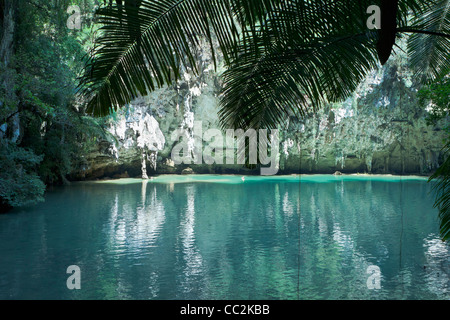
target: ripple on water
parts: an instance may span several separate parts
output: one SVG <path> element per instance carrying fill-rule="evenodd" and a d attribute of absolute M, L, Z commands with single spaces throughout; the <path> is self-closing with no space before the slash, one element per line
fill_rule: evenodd
<path fill-rule="evenodd" d="M 449 246 L 439 241 L 437 215 L 426 179 L 415 178 L 344 176 L 297 176 L 264 178 L 247 176 L 243 183 L 241 176 L 160 176 L 146 182 L 134 178 L 118 181 L 74 184 L 69 188 L 56 188 L 48 194 L 45 203 L 0 218 L 0 298 L 107 299 L 370 299 L 449 299 Z M 68 293 L 64 285 L 67 265 L 80 264 L 83 276 L 83 291 Z M 380 267 L 381 290 L 368 290 L 368 266 Z"/>

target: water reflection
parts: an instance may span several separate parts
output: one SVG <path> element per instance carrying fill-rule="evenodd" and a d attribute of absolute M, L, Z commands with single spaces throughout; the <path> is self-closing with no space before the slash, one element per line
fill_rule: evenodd
<path fill-rule="evenodd" d="M 184 263 L 183 273 L 181 281 L 181 288 L 184 293 L 188 293 L 199 284 L 194 282 L 201 280 L 197 276 L 201 274 L 202 270 L 202 257 L 196 247 L 195 240 L 196 242 L 195 233 L 195 188 L 192 184 L 185 189 L 186 193 L 187 201 L 185 208 L 184 217 L 181 222 L 180 227 L 180 232 L 179 236 L 182 243 L 182 250 Z"/>
<path fill-rule="evenodd" d="M 300 183 L 282 179 L 266 181 L 248 178 L 245 183 L 226 183 L 208 182 L 207 175 L 202 182 L 160 183 L 151 180 L 128 184 L 82 184 L 61 189 L 49 194 L 45 204 L 0 217 L 0 298 L 101 299 L 449 299 L 449 246 L 438 239 L 438 224 L 429 185 L 424 181 L 406 181 L 398 182 L 375 180 L 345 181 L 339 178 L 326 182 L 315 182 L 312 178 Z M 83 275 L 82 290 L 70 293 L 64 286 L 65 267 L 74 264 L 80 265 Z M 381 290 L 371 290 L 367 288 L 368 266 L 377 266 L 380 271 Z"/>
<path fill-rule="evenodd" d="M 158 197 L 156 186 L 152 186 L 147 190 L 148 181 L 144 180 L 141 186 L 140 201 L 134 202 L 129 202 L 127 197 L 125 201 L 120 199 L 121 194 L 118 192 L 114 194 L 114 201 L 111 207 L 110 221 L 108 225 L 109 229 L 107 237 L 111 245 L 114 249 L 115 253 L 120 254 L 124 253 L 141 255 L 146 253 L 145 249 L 153 246 L 157 240 L 161 230 L 165 221 L 165 215 L 164 204 Z"/>
<path fill-rule="evenodd" d="M 449 294 L 450 292 L 449 284 L 450 272 L 450 247 L 438 239 L 435 234 L 431 234 L 427 239 L 424 239 L 424 245 L 426 261 L 423 267 L 425 274 L 426 284 L 429 291 L 439 295 L 442 293 Z"/>

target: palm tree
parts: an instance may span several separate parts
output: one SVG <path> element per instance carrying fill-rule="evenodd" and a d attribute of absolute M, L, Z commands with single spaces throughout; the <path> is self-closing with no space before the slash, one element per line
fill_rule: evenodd
<path fill-rule="evenodd" d="M 408 51 L 418 81 L 425 82 L 437 79 L 448 73 L 450 65 L 450 0 L 420 1 L 416 0 L 170 0 L 111 0 L 95 13 L 102 26 L 81 81 L 81 93 L 87 100 L 87 112 L 96 115 L 104 115 L 127 104 L 139 95 L 145 95 L 156 88 L 179 80 L 182 65 L 196 71 L 193 48 L 204 38 L 214 52 L 221 51 L 227 68 L 223 75 L 223 90 L 221 94 L 219 117 L 223 128 L 275 128 L 291 116 L 301 117 L 329 102 L 342 100 L 349 96 L 369 71 L 385 63 L 391 55 L 397 39 L 409 34 Z M 381 8 L 381 30 L 369 29 L 367 8 L 375 4 Z M 449 230 L 448 222 L 444 227 Z"/>

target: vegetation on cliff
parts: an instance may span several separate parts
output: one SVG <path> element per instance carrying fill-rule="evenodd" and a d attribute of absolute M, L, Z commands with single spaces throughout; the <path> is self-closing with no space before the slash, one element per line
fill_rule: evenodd
<path fill-rule="evenodd" d="M 430 177 L 430 181 L 435 181 L 434 189 L 436 197 L 435 205 L 439 210 L 440 226 L 442 239 L 450 240 L 450 124 L 449 122 L 446 128 L 447 136 L 443 149 L 444 153 L 444 162 L 436 172 Z M 430 115 L 428 121 L 433 124 L 442 119 L 448 119 L 450 115 L 450 73 L 444 77 L 424 87 L 419 93 L 424 104 L 426 104 L 430 111 Z"/>
<path fill-rule="evenodd" d="M 82 71 L 85 52 L 83 44 L 89 40 L 89 26 L 85 24 L 84 31 L 74 32 L 67 27 L 67 7 L 74 1 L 14 0 L 0 0 L 0 32 L 1 36 L 0 51 L 0 81 L 2 85 L 0 89 L 0 201 L 2 212 L 11 207 L 42 201 L 46 185 L 67 182 L 66 176 L 81 160 L 96 135 L 89 134 L 97 129 L 96 121 L 88 117 L 76 106 L 75 96 L 78 74 Z M 80 1 L 74 2 L 93 9 L 94 1 Z"/>

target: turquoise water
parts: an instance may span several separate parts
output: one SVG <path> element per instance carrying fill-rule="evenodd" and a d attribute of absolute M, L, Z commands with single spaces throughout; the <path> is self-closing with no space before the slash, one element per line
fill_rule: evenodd
<path fill-rule="evenodd" d="M 0 299 L 400 299 L 450 299 L 450 247 L 439 240 L 437 212 L 433 207 L 433 197 L 426 179 L 416 177 L 362 176 L 318 176 L 246 177 L 244 182 L 240 176 L 203 176 L 161 176 L 149 181 L 130 179 L 112 181 L 77 183 L 48 191 L 45 203 L 0 215 Z M 78 265 L 81 271 L 79 290 L 68 290 L 66 268 L 71 265 Z M 380 285 L 379 289 L 369 288 L 367 280 L 373 275 L 367 272 L 370 265 L 379 267 L 376 283 Z"/>

